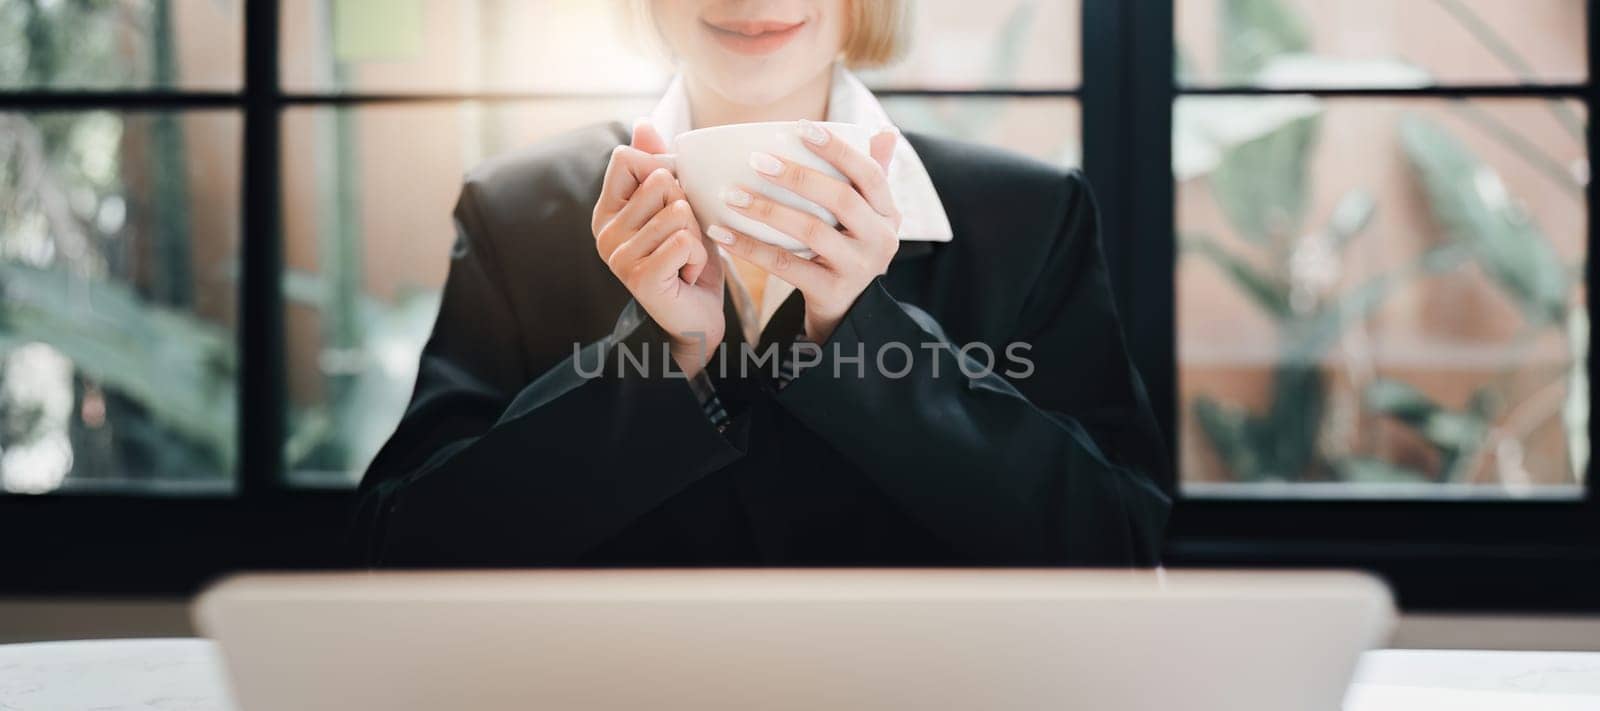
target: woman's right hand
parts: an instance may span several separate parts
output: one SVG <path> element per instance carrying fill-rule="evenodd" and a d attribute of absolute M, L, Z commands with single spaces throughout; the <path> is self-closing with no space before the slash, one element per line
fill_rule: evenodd
<path fill-rule="evenodd" d="M 600 197 L 593 212 L 592 229 L 600 257 L 669 338 L 672 355 L 680 370 L 692 377 L 701 372 L 724 335 L 726 325 L 723 312 L 723 270 L 712 244 L 704 237 L 668 161 L 657 154 L 665 153 L 665 142 L 649 124 L 641 122 L 634 127 L 631 146 L 618 146 L 612 153 Z"/>

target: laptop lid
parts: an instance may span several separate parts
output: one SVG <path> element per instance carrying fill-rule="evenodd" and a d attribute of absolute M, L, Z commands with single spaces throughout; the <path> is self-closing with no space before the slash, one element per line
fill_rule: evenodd
<path fill-rule="evenodd" d="M 1006 570 L 820 570 L 768 569 L 250 575 L 228 579 L 202 593 L 194 608 L 198 626 L 220 643 L 233 691 L 243 710 L 602 709 L 1130 709 L 1337 710 L 1361 652 L 1384 642 L 1395 616 L 1386 586 L 1368 575 L 1341 572 L 1262 572 Z"/>

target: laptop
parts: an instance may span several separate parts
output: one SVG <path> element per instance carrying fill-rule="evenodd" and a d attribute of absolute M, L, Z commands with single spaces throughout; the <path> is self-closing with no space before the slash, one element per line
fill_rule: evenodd
<path fill-rule="evenodd" d="M 1278 711 L 1339 709 L 1360 653 L 1384 642 L 1396 616 L 1388 589 L 1369 575 L 1345 572 L 1078 571 L 1068 570 L 753 569 L 508 572 L 429 572 L 249 575 L 227 579 L 207 589 L 194 604 L 197 626 L 219 643 L 234 697 L 242 711 L 607 710 L 1080 709 Z"/>

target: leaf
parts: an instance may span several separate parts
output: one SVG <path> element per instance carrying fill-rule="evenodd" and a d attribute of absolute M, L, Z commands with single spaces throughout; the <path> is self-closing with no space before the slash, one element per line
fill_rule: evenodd
<path fill-rule="evenodd" d="M 995 85 L 1002 85 L 1016 77 L 1022 65 L 1023 50 L 1027 46 L 1026 37 L 1035 24 L 1036 6 L 1034 2 L 1026 2 L 1017 6 L 1002 26 L 987 70 L 988 80 Z"/>
<path fill-rule="evenodd" d="M 1187 54 L 1183 46 L 1175 46 L 1174 51 L 1174 76 L 1179 86 L 1194 84 L 1199 77 L 1194 68 L 1194 62 Z"/>
<path fill-rule="evenodd" d="M 1376 412 L 1389 415 L 1413 425 L 1420 425 L 1442 408 L 1410 384 L 1395 380 L 1381 378 L 1369 384 L 1365 391 L 1364 397 L 1367 407 Z"/>
<path fill-rule="evenodd" d="M 395 303 L 390 304 L 371 299 L 365 300 L 363 309 L 367 325 L 363 343 L 369 362 L 339 404 L 342 414 L 339 422 L 342 436 L 347 442 L 346 470 L 359 475 L 389 437 L 407 408 L 415 382 L 421 353 L 434 325 L 441 301 L 440 292 L 433 290 L 402 293 Z"/>
<path fill-rule="evenodd" d="M 1240 481 L 1259 481 L 1265 478 L 1267 469 L 1262 460 L 1253 423 L 1248 413 L 1241 408 L 1222 404 L 1207 396 L 1199 396 L 1193 406 L 1193 412 L 1202 431 L 1233 479 Z"/>
<path fill-rule="evenodd" d="M 282 276 L 281 288 L 284 299 L 291 304 L 315 308 L 324 303 L 327 288 L 321 276 L 303 270 L 285 269 Z"/>
<path fill-rule="evenodd" d="M 1473 451 L 1482 442 L 1488 431 L 1488 424 L 1474 414 L 1450 411 L 1442 411 L 1429 418 L 1422 429 L 1422 433 L 1429 442 L 1440 448 L 1453 452 Z"/>
<path fill-rule="evenodd" d="M 1300 233 L 1307 212 L 1309 193 L 1309 157 L 1317 139 L 1320 117 L 1313 115 L 1296 119 L 1265 135 L 1241 144 L 1225 152 L 1211 176 L 1213 196 L 1239 234 L 1255 244 L 1281 246 Z"/>
<path fill-rule="evenodd" d="M 1484 389 L 1475 393 L 1472 405 L 1463 411 L 1456 411 L 1443 407 L 1410 384 L 1391 379 L 1381 378 L 1368 385 L 1363 396 L 1368 409 L 1379 414 L 1389 416 L 1411 427 L 1443 457 L 1441 469 L 1453 478 L 1466 473 L 1457 471 L 1457 465 L 1469 459 L 1482 445 L 1491 427 L 1488 414 L 1482 411 Z"/>
<path fill-rule="evenodd" d="M 1481 267 L 1519 307 L 1533 326 L 1564 322 L 1572 281 L 1557 254 L 1529 216 L 1512 201 L 1498 175 L 1474 156 L 1442 128 L 1421 117 L 1408 116 L 1401 122 L 1401 140 L 1407 157 L 1426 190 L 1433 215 L 1452 238 L 1469 245 Z"/>
<path fill-rule="evenodd" d="M 1173 172 L 1176 180 L 1183 181 L 1211 174 L 1221 163 L 1224 155 L 1234 147 L 1269 135 L 1296 121 L 1320 115 L 1324 109 L 1324 103 L 1315 97 L 1303 95 L 1277 96 L 1188 96 L 1175 102 L 1172 115 Z"/>
<path fill-rule="evenodd" d="M 1288 363 L 1275 368 L 1273 383 L 1273 399 L 1270 411 L 1263 425 L 1263 445 L 1270 447 L 1273 471 L 1283 478 L 1297 481 L 1311 471 L 1317 458 L 1318 445 L 1326 408 L 1326 379 L 1319 364 L 1303 365 Z"/>
<path fill-rule="evenodd" d="M 1375 458 L 1363 457 L 1343 458 L 1334 464 L 1334 470 L 1339 480 L 1352 483 L 1383 484 L 1424 483 L 1433 483 L 1432 479 L 1423 473 Z"/>
<path fill-rule="evenodd" d="M 1315 467 L 1325 404 L 1325 377 L 1318 368 L 1287 366 L 1274 370 L 1273 401 L 1266 416 L 1254 416 L 1242 407 L 1220 403 L 1206 395 L 1197 398 L 1192 410 L 1202 431 L 1235 480 L 1243 481 L 1292 481 L 1304 479 Z"/>
<path fill-rule="evenodd" d="M 1233 81 L 1246 81 L 1252 78 L 1273 59 L 1282 55 L 1302 53 L 1310 48 L 1310 35 L 1302 18 L 1280 0 L 1225 0 L 1218 28 L 1218 45 L 1221 49 L 1221 67 L 1224 78 Z"/>
<path fill-rule="evenodd" d="M 1357 235 L 1364 231 L 1370 224 L 1377 211 L 1377 204 L 1369 192 L 1363 189 L 1354 189 L 1345 194 L 1336 205 L 1326 227 L 1328 233 L 1337 249 L 1342 249 Z"/>
<path fill-rule="evenodd" d="M 1458 266 L 1463 256 L 1462 250 L 1451 245 L 1429 249 L 1412 264 L 1370 278 L 1358 285 L 1346 290 L 1309 317 L 1285 322 L 1284 339 L 1286 344 L 1282 358 L 1286 362 L 1316 363 L 1320 361 L 1327 350 L 1336 344 L 1348 327 L 1366 320 L 1387 298 L 1395 286 L 1421 274 L 1447 271 Z"/>
<path fill-rule="evenodd" d="M 1332 302 L 1324 305 L 1310 317 L 1285 322 L 1283 332 L 1284 348 L 1282 359 L 1285 363 L 1319 364 L 1327 350 L 1336 344 L 1350 325 L 1364 321 L 1387 297 L 1397 279 L 1394 275 L 1379 275 L 1343 292 Z"/>
<path fill-rule="evenodd" d="M 1252 84 L 1263 87 L 1284 88 L 1314 87 L 1325 88 L 1351 87 L 1356 88 L 1390 87 L 1409 88 L 1424 87 L 1435 82 L 1426 70 L 1404 62 L 1390 59 L 1359 59 L 1339 58 L 1313 54 L 1284 54 L 1272 58 L 1249 78 Z"/>
<path fill-rule="evenodd" d="M 0 350 L 35 342 L 46 343 L 70 359 L 79 372 L 140 405 L 149 417 L 208 453 L 221 471 L 231 471 L 237 396 L 235 341 L 230 332 L 191 316 L 144 303 L 123 284 L 89 281 L 61 272 L 0 261 Z"/>
<path fill-rule="evenodd" d="M 1435 4 L 1445 11 L 1483 47 L 1503 64 L 1510 68 L 1521 83 L 1532 84 L 1538 81 L 1539 73 L 1491 23 L 1486 21 L 1468 5 L 1459 0 L 1434 0 Z M 1583 141 L 1585 133 L 1584 121 L 1565 104 L 1563 99 L 1552 97 L 1546 103 L 1558 123 L 1575 139 Z"/>
<path fill-rule="evenodd" d="M 415 382 L 418 359 L 439 311 L 440 295 L 437 290 L 403 290 L 393 304 L 362 296 L 361 311 L 365 327 L 359 350 L 359 369 L 347 377 L 348 387 L 328 391 L 328 402 L 292 413 L 293 430 L 287 461 L 296 473 L 315 472 L 340 477 L 359 477 L 394 429 L 406 408 Z"/>
<path fill-rule="evenodd" d="M 1591 444 L 1588 429 L 1590 414 L 1588 367 L 1588 356 L 1590 344 L 1590 324 L 1586 306 L 1581 303 L 1570 310 L 1567 328 L 1567 339 L 1571 364 L 1568 373 L 1567 396 L 1562 408 L 1562 424 L 1566 435 L 1570 467 L 1575 479 L 1581 483 L 1587 472 Z"/>
<path fill-rule="evenodd" d="M 1272 317 L 1285 318 L 1292 314 L 1287 284 L 1272 276 L 1262 273 L 1209 238 L 1201 235 L 1182 238 L 1181 245 L 1184 250 L 1193 253 L 1210 261 L 1225 273 L 1241 291 Z"/>

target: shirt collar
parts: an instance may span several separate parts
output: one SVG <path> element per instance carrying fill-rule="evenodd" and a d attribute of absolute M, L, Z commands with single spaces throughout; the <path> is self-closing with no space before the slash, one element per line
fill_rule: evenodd
<path fill-rule="evenodd" d="M 923 163 L 910 143 L 902 138 L 897 145 L 888 176 L 891 192 L 902 215 L 899 237 L 903 241 L 949 242 L 954 236 L 946 212 Z M 854 74 L 836 63 L 829 98 L 827 120 L 876 128 L 894 125 L 880 102 Z M 688 96 L 682 76 L 677 76 L 650 116 L 651 123 L 671 145 L 677 135 L 693 128 Z"/>

